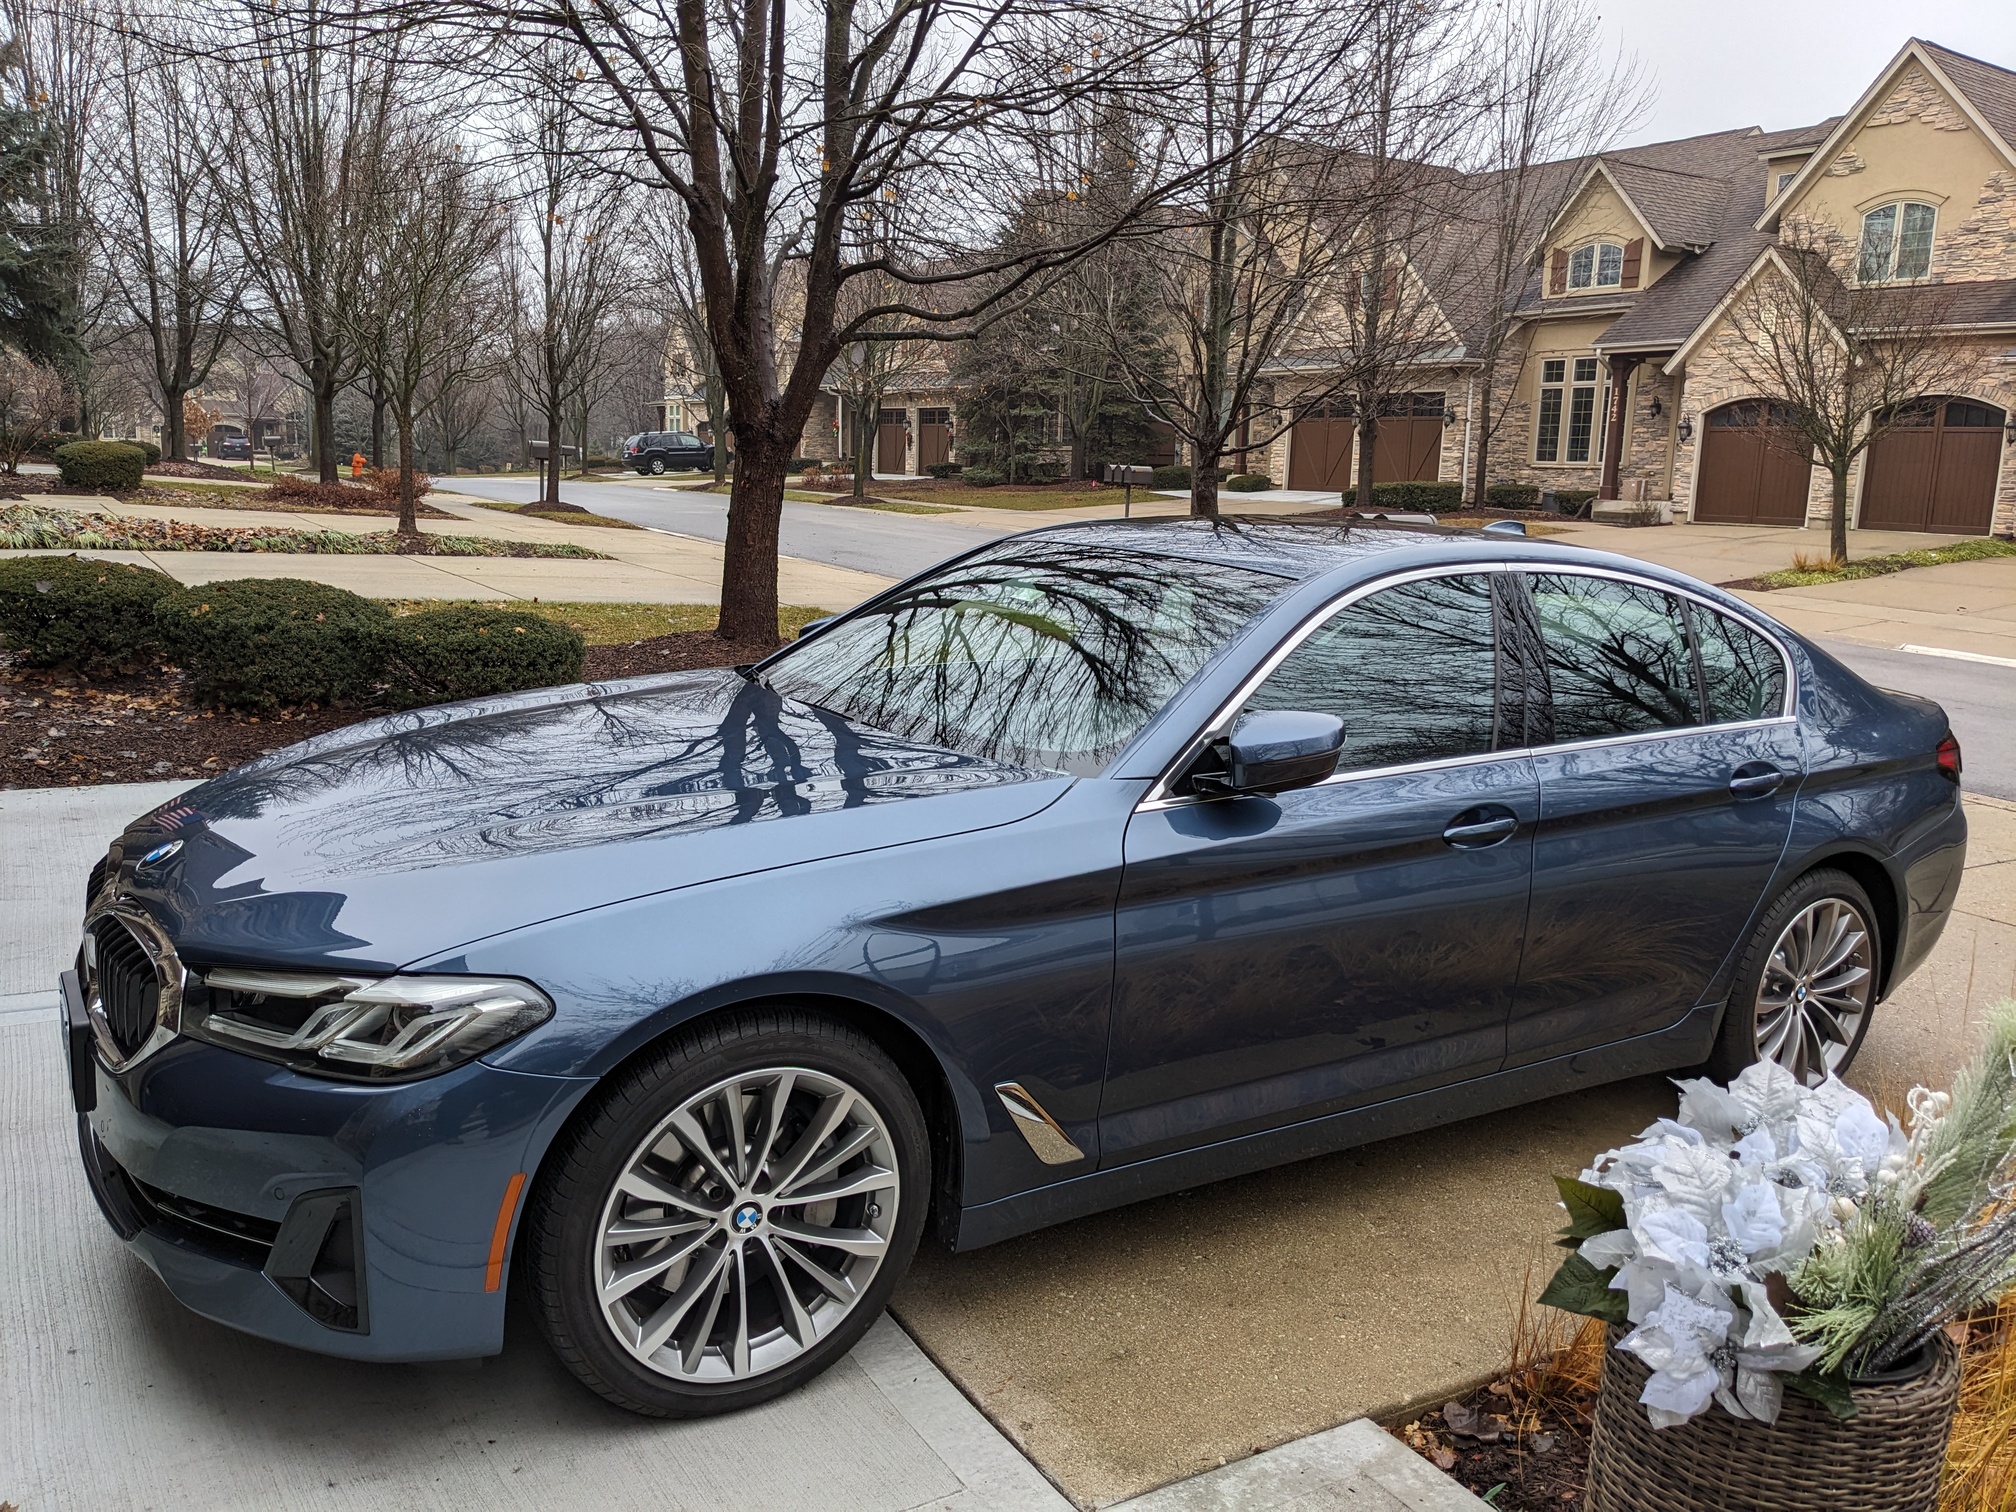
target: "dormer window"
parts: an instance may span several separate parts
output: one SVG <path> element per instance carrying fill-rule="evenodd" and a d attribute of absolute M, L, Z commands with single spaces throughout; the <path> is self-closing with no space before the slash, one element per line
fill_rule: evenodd
<path fill-rule="evenodd" d="M 1622 283 L 1624 252 L 1620 244 L 1605 242 L 1580 248 L 1570 256 L 1568 284 L 1571 289 L 1608 288 L 1620 287 Z"/>
<path fill-rule="evenodd" d="M 1863 216 L 1857 276 L 1862 283 L 1923 279 L 1928 276 L 1937 210 L 1932 205 L 1909 201 L 1891 203 L 1869 211 Z"/>

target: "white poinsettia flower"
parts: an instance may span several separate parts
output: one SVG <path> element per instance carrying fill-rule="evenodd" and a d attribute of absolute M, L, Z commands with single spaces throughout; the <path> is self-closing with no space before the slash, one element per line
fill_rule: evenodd
<path fill-rule="evenodd" d="M 1730 1149 L 1739 1163 L 1747 1168 L 1767 1168 L 1779 1159 L 1779 1150 L 1777 1140 L 1768 1126 L 1760 1125 L 1734 1142 Z"/>
<path fill-rule="evenodd" d="M 1643 1253 L 1647 1258 L 1675 1265 L 1708 1269 L 1710 1262 L 1708 1225 L 1682 1205 L 1661 1204 L 1643 1212 L 1631 1226 Z"/>
<path fill-rule="evenodd" d="M 1640 1398 L 1656 1426 L 1671 1426 L 1703 1410 L 1723 1384 L 1716 1358 L 1727 1346 L 1729 1329 L 1735 1322 L 1734 1309 L 1703 1300 L 1670 1283 L 1664 1287 L 1662 1302 L 1617 1346 L 1639 1356 L 1652 1371 Z"/>
<path fill-rule="evenodd" d="M 1737 1188 L 1733 1198 L 1721 1204 L 1721 1215 L 1729 1237 L 1747 1255 L 1778 1249 L 1784 1237 L 1785 1221 L 1778 1197 L 1769 1183 L 1758 1181 Z"/>
<path fill-rule="evenodd" d="M 1723 1197 L 1736 1178 L 1737 1172 L 1726 1151 L 1707 1145 L 1698 1146 L 1675 1143 L 1669 1146 L 1665 1157 L 1652 1173 L 1652 1177 L 1673 1201 L 1690 1209 L 1706 1221 L 1718 1214 Z"/>
<path fill-rule="evenodd" d="M 1739 1126 L 1754 1124 L 1754 1117 L 1750 1109 L 1728 1091 L 1706 1078 L 1676 1081 L 1681 1093 L 1678 1116 L 1678 1123 L 1719 1141 L 1728 1142 L 1738 1137 Z"/>

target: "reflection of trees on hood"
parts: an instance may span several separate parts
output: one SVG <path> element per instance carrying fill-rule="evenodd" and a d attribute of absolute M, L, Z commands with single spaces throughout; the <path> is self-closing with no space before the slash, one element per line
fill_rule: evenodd
<path fill-rule="evenodd" d="M 1279 578 L 1217 564 L 1116 549 L 1062 536 L 972 556 L 817 638 L 766 669 L 766 677 L 782 692 L 905 737 L 1009 761 L 1083 773 L 1098 769 L 1190 676 L 1284 586 Z"/>
<path fill-rule="evenodd" d="M 828 711 L 793 705 L 765 686 L 724 670 L 656 686 L 549 700 L 456 718 L 431 710 L 380 720 L 374 738 L 309 742 L 301 751 L 254 766 L 201 792 L 200 807 L 211 821 L 279 819 L 287 842 L 327 861 L 363 858 L 376 869 L 533 852 L 607 840 L 636 839 L 887 801 L 920 786 L 967 788 L 1023 779 L 1025 773 L 863 729 Z"/>

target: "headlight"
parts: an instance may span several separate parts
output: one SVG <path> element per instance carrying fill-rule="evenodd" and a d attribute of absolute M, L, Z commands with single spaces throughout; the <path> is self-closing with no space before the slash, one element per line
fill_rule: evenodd
<path fill-rule="evenodd" d="M 194 1038 L 284 1064 L 310 1074 L 348 1079 L 409 1080 L 437 1074 L 470 1060 L 551 1018 L 554 1004 L 542 993 L 522 981 L 451 975 L 404 975 L 381 978 L 328 974 L 261 971 L 217 967 L 200 972 L 202 989 L 184 993 L 180 1029 Z"/>

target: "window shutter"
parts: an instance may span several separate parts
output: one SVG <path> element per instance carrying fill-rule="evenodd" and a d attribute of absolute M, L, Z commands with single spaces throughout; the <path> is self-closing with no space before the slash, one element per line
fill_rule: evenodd
<path fill-rule="evenodd" d="M 1381 309 L 1392 310 L 1399 308 L 1399 274 L 1397 269 L 1389 268 L 1383 273 L 1380 297 Z"/>
<path fill-rule="evenodd" d="M 1548 287 L 1549 294 L 1564 294 L 1567 286 L 1568 262 L 1568 254 L 1565 249 L 1557 248 L 1551 253 Z"/>
<path fill-rule="evenodd" d="M 1621 287 L 1628 289 L 1636 288 L 1639 284 L 1640 272 L 1644 242 L 1644 238 L 1634 238 L 1623 248 Z"/>

